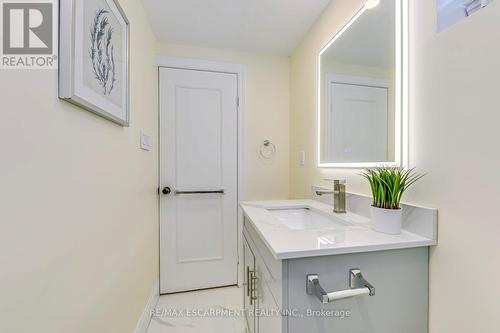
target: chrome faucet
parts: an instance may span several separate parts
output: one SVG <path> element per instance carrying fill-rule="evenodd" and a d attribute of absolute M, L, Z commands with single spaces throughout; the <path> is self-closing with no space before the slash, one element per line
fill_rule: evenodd
<path fill-rule="evenodd" d="M 333 180 L 334 187 L 333 191 L 323 190 L 316 190 L 316 195 L 321 196 L 327 194 L 334 194 L 334 213 L 346 213 L 346 180 L 341 180 L 335 179 L 337 180 Z M 324 179 L 327 180 L 332 180 L 330 179 Z"/>

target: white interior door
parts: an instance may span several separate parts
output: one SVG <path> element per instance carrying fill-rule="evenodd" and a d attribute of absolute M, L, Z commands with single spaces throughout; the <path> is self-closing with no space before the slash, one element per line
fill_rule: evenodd
<path fill-rule="evenodd" d="M 388 88 L 331 82 L 328 88 L 331 98 L 327 118 L 327 148 L 328 160 L 338 162 L 383 162 L 388 160 L 388 149 L 387 145 L 388 137 L 387 127 L 388 115 Z"/>
<path fill-rule="evenodd" d="M 169 293 L 237 284 L 237 215 L 238 193 L 237 182 L 238 173 L 237 158 L 238 141 L 237 124 L 238 120 L 237 113 L 238 83 L 236 74 L 165 68 L 160 68 L 160 75 L 160 268 L 160 285 L 161 293 Z"/>

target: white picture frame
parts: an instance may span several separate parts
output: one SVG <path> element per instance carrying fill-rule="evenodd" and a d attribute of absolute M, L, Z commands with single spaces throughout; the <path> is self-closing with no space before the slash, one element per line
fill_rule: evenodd
<path fill-rule="evenodd" d="M 130 126 L 129 95 L 129 22 L 123 10 L 117 0 L 60 0 L 59 61 L 59 98 L 69 102 L 110 120 L 122 126 Z"/>

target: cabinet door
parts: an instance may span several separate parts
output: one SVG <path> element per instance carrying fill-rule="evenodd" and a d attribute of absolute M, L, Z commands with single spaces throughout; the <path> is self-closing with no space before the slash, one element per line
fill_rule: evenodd
<path fill-rule="evenodd" d="M 244 286 L 243 290 L 244 296 L 244 308 L 245 316 L 247 324 L 248 333 L 255 333 L 255 304 L 253 288 L 253 279 L 255 271 L 255 257 L 251 250 L 247 240 L 243 236 L 243 255 L 245 272 L 244 275 Z"/>
<path fill-rule="evenodd" d="M 256 270 L 257 278 L 254 283 L 257 306 L 256 313 L 256 324 L 258 328 L 258 333 L 282 333 L 282 318 L 279 312 L 279 308 L 276 304 L 275 300 L 266 282 L 261 278 L 263 274 L 260 274 L 259 267 L 261 264 L 257 258 L 256 265 Z"/>

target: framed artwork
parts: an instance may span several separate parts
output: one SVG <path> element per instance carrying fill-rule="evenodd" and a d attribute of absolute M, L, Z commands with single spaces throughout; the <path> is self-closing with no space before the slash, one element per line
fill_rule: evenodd
<path fill-rule="evenodd" d="M 59 98 L 82 107 L 123 126 L 129 126 L 129 22 L 117 0 L 60 0 L 60 25 L 59 80 Z"/>

